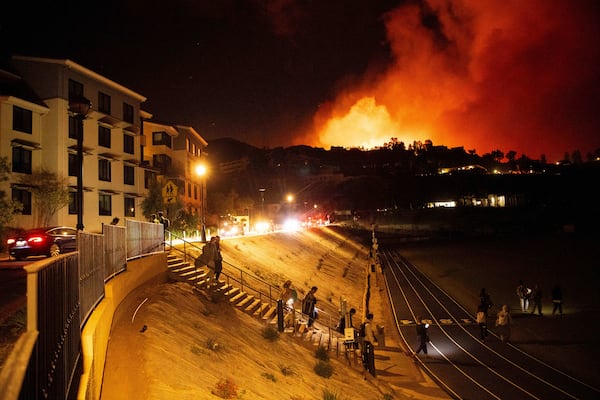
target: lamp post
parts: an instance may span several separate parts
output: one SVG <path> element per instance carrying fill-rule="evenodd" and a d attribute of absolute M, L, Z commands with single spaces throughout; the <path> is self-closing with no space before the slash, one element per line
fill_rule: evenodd
<path fill-rule="evenodd" d="M 79 231 L 84 229 L 83 220 L 83 132 L 83 121 L 87 116 L 91 107 L 91 102 L 83 96 L 69 96 L 69 111 L 75 120 L 75 127 L 77 138 L 76 153 L 77 151 L 77 184 L 76 195 L 77 223 L 76 227 Z"/>
<path fill-rule="evenodd" d="M 260 193 L 260 197 L 261 209 L 262 217 L 265 218 L 265 191 L 268 189 L 262 188 L 258 189 L 258 190 Z"/>
<path fill-rule="evenodd" d="M 201 179 L 201 241 L 206 243 L 206 225 L 205 221 L 206 207 L 206 179 L 207 169 L 204 164 L 200 164 L 196 166 L 196 173 Z"/>

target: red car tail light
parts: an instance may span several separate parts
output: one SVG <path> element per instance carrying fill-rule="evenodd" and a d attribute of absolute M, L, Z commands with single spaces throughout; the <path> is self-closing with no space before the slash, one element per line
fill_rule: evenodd
<path fill-rule="evenodd" d="M 44 237 L 40 236 L 33 236 L 27 239 L 27 241 L 31 243 L 35 243 L 38 244 L 44 242 Z"/>
<path fill-rule="evenodd" d="M 7 245 L 10 245 L 15 243 L 16 241 L 15 239 L 11 238 L 10 237 L 7 241 Z"/>

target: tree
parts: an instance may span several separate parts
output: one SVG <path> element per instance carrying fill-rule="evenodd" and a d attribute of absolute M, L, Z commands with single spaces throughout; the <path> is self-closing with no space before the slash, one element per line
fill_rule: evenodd
<path fill-rule="evenodd" d="M 0 190 L 0 232 L 4 231 L 4 229 L 10 222 L 14 216 L 16 214 L 22 210 L 22 205 L 19 203 L 14 201 L 8 197 L 5 191 Z M 0 182 L 8 181 L 8 174 L 10 170 L 8 161 L 6 157 L 0 157 Z"/>
<path fill-rule="evenodd" d="M 23 184 L 29 185 L 38 214 L 38 226 L 49 226 L 52 218 L 58 211 L 69 203 L 69 196 L 68 179 L 63 176 L 44 168 L 36 170 L 30 175 L 20 177 L 19 181 Z"/>

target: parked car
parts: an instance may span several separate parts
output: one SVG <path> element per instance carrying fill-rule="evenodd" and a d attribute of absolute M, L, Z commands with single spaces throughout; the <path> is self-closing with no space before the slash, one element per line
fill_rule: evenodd
<path fill-rule="evenodd" d="M 30 229 L 16 234 L 7 239 L 8 254 L 18 260 L 22 260 L 30 256 L 44 256 L 52 257 L 64 253 L 73 251 L 77 249 L 77 231 L 75 228 L 59 226 L 57 227 L 50 227 Z"/>

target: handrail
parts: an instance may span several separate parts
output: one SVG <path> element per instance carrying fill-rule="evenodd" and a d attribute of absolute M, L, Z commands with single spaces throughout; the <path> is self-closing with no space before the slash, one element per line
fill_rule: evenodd
<path fill-rule="evenodd" d="M 223 260 L 223 265 L 227 264 L 239 273 L 239 278 L 224 269 L 221 274 L 225 279 L 225 283 L 229 286 L 231 281 L 239 283 L 241 292 L 249 289 L 257 294 L 261 300 L 263 296 L 269 300 L 269 305 L 272 306 L 276 301 L 278 296 L 273 294 L 275 288 L 275 293 L 279 293 L 280 289 L 265 280 L 245 271 L 231 263 Z M 188 257 L 195 261 L 195 257 L 187 255 L 186 246 L 188 245 L 202 252 L 202 248 L 183 237 L 167 230 L 165 231 L 169 238 L 168 242 L 169 248 L 184 254 L 184 261 L 188 261 Z M 319 322 L 320 325 L 324 325 L 330 333 L 335 331 L 335 324 L 337 324 L 338 318 L 334 318 L 332 313 L 326 312 L 323 308 L 319 308 L 319 314 L 324 314 L 330 322 L 323 322 L 323 317 Z M 249 285 L 248 278 L 255 280 L 267 287 L 268 293 Z M 177 248 L 172 245 L 173 237 L 182 241 L 184 246 L 183 250 Z M 197 271 L 196 267 L 194 262 L 195 273 Z M 302 308 L 299 310 L 302 315 Z"/>
<path fill-rule="evenodd" d="M 223 260 L 223 265 L 227 265 L 234 269 L 234 272 L 239 273 L 239 278 L 230 272 L 224 269 L 220 274 L 226 278 L 226 282 L 228 285 L 231 280 L 240 284 L 240 290 L 244 291 L 244 287 L 248 288 L 258 294 L 260 298 L 267 297 L 271 306 L 276 298 L 276 295 L 272 292 L 278 293 L 280 289 L 268 282 L 246 271 L 227 261 Z M 189 258 L 195 261 L 194 257 L 189 255 L 186 248 L 188 245 L 196 249 L 201 252 L 202 248 L 179 235 L 169 231 L 165 231 L 169 236 L 168 244 L 170 249 L 173 249 L 184 254 L 184 261 L 188 261 Z M 268 293 L 260 289 L 258 289 L 248 284 L 249 278 L 267 287 Z M 173 238 L 183 241 L 184 248 L 182 250 L 173 246 Z"/>

